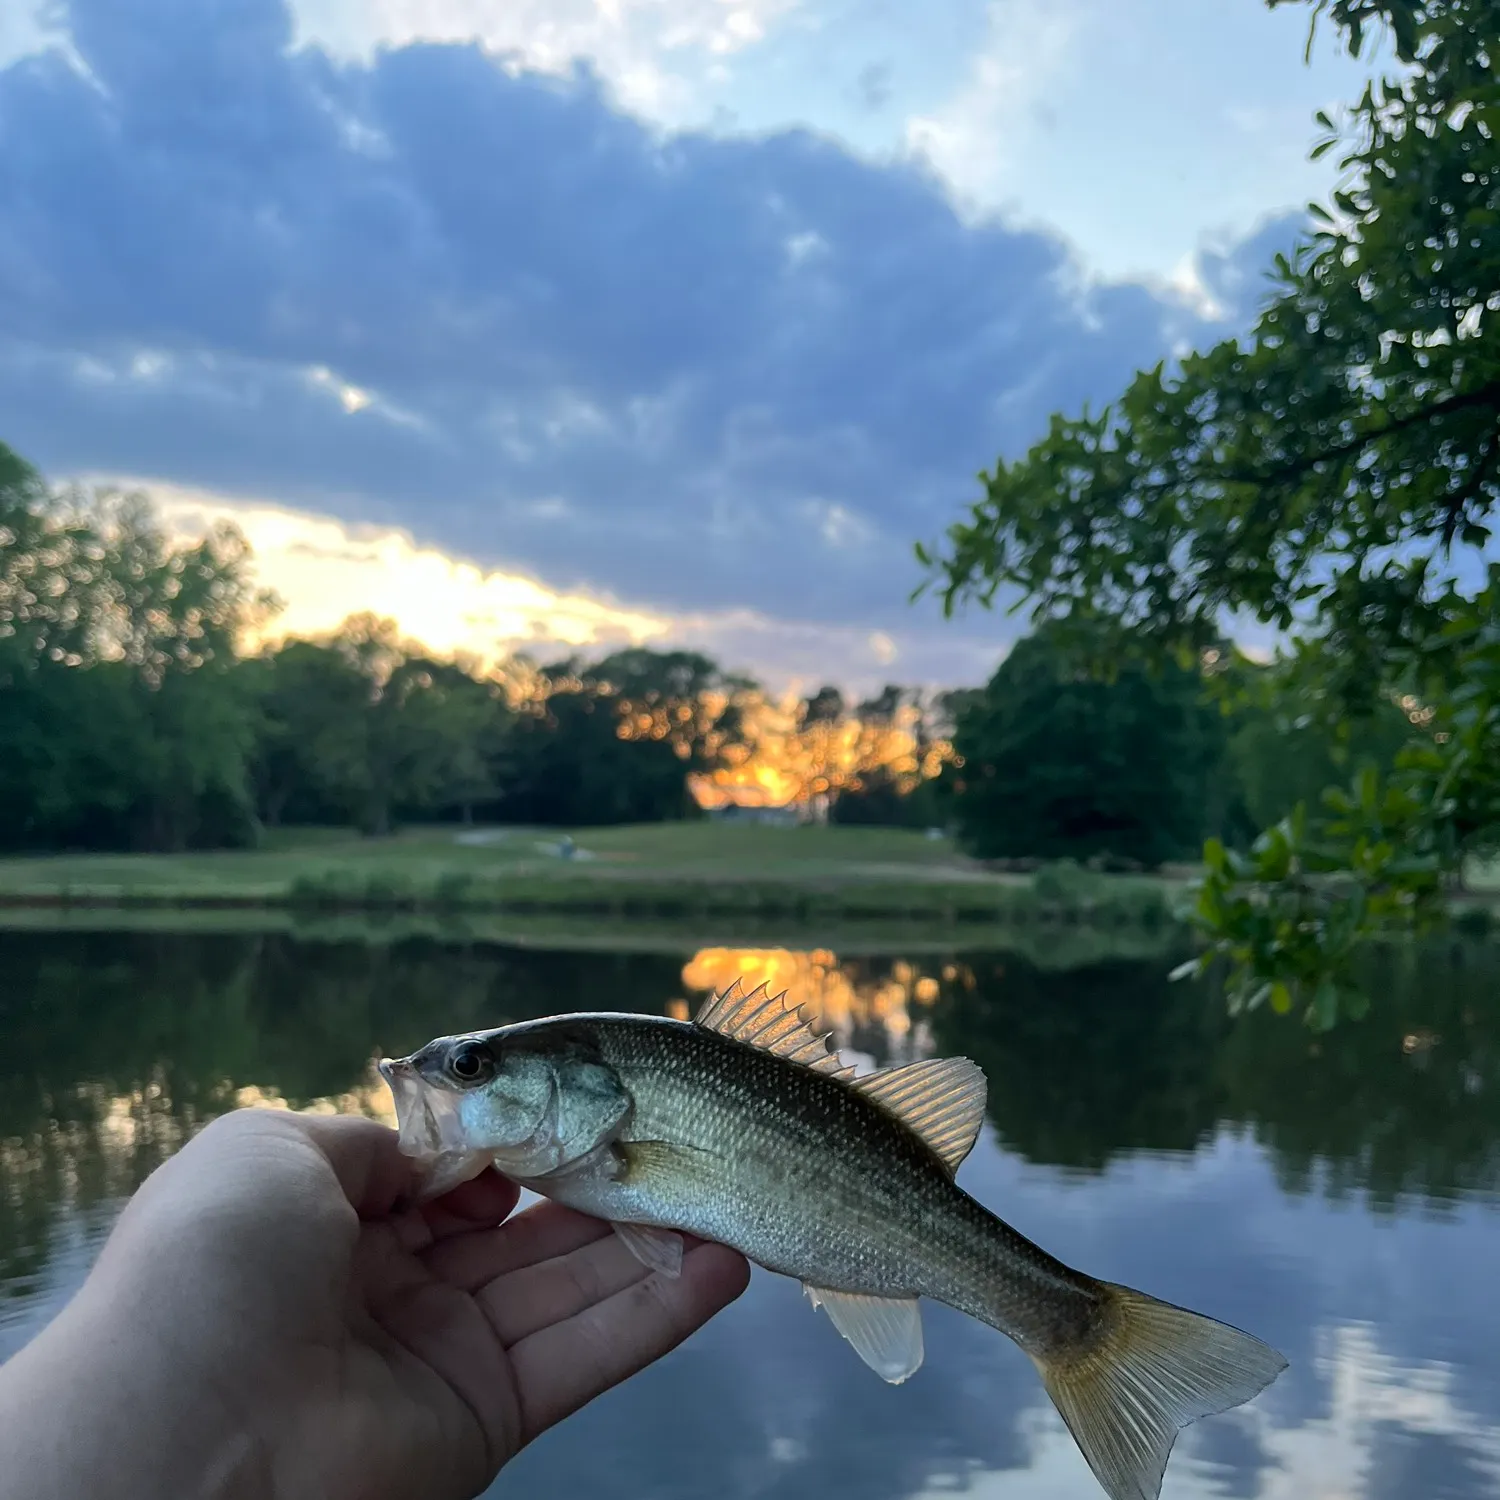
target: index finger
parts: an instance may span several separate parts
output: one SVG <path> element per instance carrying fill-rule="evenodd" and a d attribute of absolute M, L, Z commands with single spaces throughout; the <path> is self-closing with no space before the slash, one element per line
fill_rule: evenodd
<path fill-rule="evenodd" d="M 397 1132 L 377 1121 L 359 1116 L 296 1114 L 285 1117 L 294 1120 L 313 1145 L 329 1162 L 349 1203 L 363 1219 L 384 1218 L 413 1198 L 420 1180 L 420 1166 L 399 1150 Z"/>
<path fill-rule="evenodd" d="M 524 1337 L 509 1350 L 522 1412 L 524 1443 L 596 1397 L 665 1355 L 745 1291 L 750 1275 L 748 1261 L 737 1252 L 717 1244 L 702 1243 L 685 1253 L 680 1277 L 672 1281 L 655 1273 L 559 1322 Z"/>

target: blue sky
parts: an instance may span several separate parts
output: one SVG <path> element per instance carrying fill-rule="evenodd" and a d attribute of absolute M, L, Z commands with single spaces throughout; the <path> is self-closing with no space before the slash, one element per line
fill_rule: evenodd
<path fill-rule="evenodd" d="M 0 435 L 55 474 L 131 479 L 152 486 L 184 527 L 227 511 L 245 524 L 295 627 L 371 601 L 442 647 L 689 639 L 772 676 L 961 681 L 987 673 L 1015 622 L 909 608 L 912 540 L 935 535 L 975 491 L 976 470 L 1029 444 L 1053 410 L 1110 398 L 1139 366 L 1247 323 L 1270 257 L 1329 178 L 1305 161 L 1313 111 L 1358 93 L 1357 69 L 1324 43 L 1305 67 L 1306 9 L 1268 11 L 1254 0 L 863 0 L 300 0 L 75 0 L 0 13 Z"/>

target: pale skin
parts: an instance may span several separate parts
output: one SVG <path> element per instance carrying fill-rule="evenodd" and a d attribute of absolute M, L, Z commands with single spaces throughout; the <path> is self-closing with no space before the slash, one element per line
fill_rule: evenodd
<path fill-rule="evenodd" d="M 6 1500 L 136 1500 L 144 1495 L 242 1500 L 470 1500 L 535 1436 L 670 1350 L 744 1290 L 750 1270 L 740 1254 L 690 1239 L 678 1280 L 647 1272 L 604 1223 L 545 1202 L 512 1217 L 518 1191 L 492 1171 L 421 1208 L 411 1206 L 417 1180 L 392 1131 L 373 1121 L 244 1109 L 214 1122 L 146 1182 L 127 1207 L 81 1291 L 48 1328 L 0 1369 L 0 1495 Z"/>

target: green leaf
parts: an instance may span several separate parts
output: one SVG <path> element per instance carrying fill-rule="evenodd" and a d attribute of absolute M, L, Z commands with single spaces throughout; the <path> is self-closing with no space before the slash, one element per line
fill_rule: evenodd
<path fill-rule="evenodd" d="M 1311 1014 L 1314 1025 L 1319 1030 L 1331 1030 L 1337 1021 L 1339 1001 L 1339 989 L 1332 977 L 1324 977 L 1316 987 L 1311 1005 Z"/>

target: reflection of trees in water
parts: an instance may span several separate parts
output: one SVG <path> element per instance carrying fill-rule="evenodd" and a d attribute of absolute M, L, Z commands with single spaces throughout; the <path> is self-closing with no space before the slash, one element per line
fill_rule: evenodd
<path fill-rule="evenodd" d="M 1009 1147 L 1038 1162 L 1096 1169 L 1128 1149 L 1190 1150 L 1223 1120 L 1248 1122 L 1267 1145 L 1289 1190 L 1368 1191 L 1382 1203 L 1406 1192 L 1436 1198 L 1496 1184 L 1500 1112 L 1493 960 L 1481 966 L 1482 948 L 1400 952 L 1372 961 L 1382 983 L 1368 1019 L 1318 1039 L 1294 1022 L 1262 1013 L 1231 1022 L 1217 996 L 1164 979 L 1164 964 L 1120 961 L 1045 971 L 1018 957 L 842 960 L 828 951 L 705 949 L 684 963 L 672 955 L 536 951 L 485 944 L 302 942 L 280 935 L 9 933 L 0 950 L 0 1279 L 36 1273 L 58 1212 L 126 1194 L 201 1121 L 238 1102 L 263 1098 L 384 1112 L 388 1102 L 369 1071 L 373 1054 L 406 1051 L 437 1034 L 574 1009 L 679 1010 L 737 977 L 791 989 L 849 1046 L 885 1062 L 936 1052 L 972 1055 L 989 1076 L 989 1113 Z"/>
<path fill-rule="evenodd" d="M 793 1002 L 806 1008 L 820 1026 L 832 1032 L 835 1045 L 871 1055 L 882 1065 L 931 1054 L 933 1044 L 924 1013 L 939 996 L 941 979 L 953 980 L 958 971 L 952 962 L 925 966 L 904 960 L 858 958 L 841 960 L 830 950 L 707 948 L 696 953 L 682 969 L 682 985 L 695 994 L 671 1007 L 674 1014 L 687 1017 L 710 991 L 723 991 L 737 980 L 748 990 L 763 984 L 774 994 L 785 990 Z"/>
<path fill-rule="evenodd" d="M 1023 960 L 989 954 L 970 957 L 959 981 L 947 986 L 932 1018 L 936 1052 L 969 1055 L 984 1068 L 989 1084 L 989 1113 L 1005 1143 L 1031 1160 L 1080 1167 L 1099 1167 L 1121 1151 L 1140 1148 L 1189 1150 L 1212 1130 L 1219 1117 L 1219 1096 L 1212 1075 L 1216 1046 L 1226 1027 L 1222 1006 L 1206 1003 L 1201 992 L 1164 982 L 1162 965 L 1127 962 L 1099 963 L 1065 972 L 1039 969 Z"/>
<path fill-rule="evenodd" d="M 1263 1011 L 1235 1020 L 1226 1015 L 1221 997 L 1200 986 L 1168 982 L 1160 965 L 1102 963 L 1062 973 L 1042 972 L 1018 960 L 975 955 L 963 967 L 965 981 L 946 985 L 932 1016 L 936 1051 L 971 1055 L 984 1067 L 989 1081 L 989 1112 L 1007 1145 L 1038 1162 L 1096 1169 L 1129 1149 L 1190 1150 L 1222 1121 L 1247 1123 L 1270 1151 L 1284 1187 L 1297 1193 L 1315 1186 L 1333 1196 L 1360 1189 L 1381 1205 L 1407 1194 L 1435 1200 L 1500 1186 L 1500 1012 L 1493 1000 L 1499 958 L 1489 948 L 1444 946 L 1372 953 L 1368 983 L 1374 997 L 1368 1018 L 1317 1037 L 1293 1020 Z"/>
<path fill-rule="evenodd" d="M 585 954 L 534 954 L 479 945 L 455 947 L 424 941 L 385 946 L 356 943 L 302 944 L 284 936 L 6 933 L 0 944 L 0 1284 L 21 1284 L 40 1272 L 61 1215 L 128 1194 L 201 1123 L 237 1103 L 265 1096 L 300 1106 L 320 1101 L 384 1108 L 383 1085 L 375 1088 L 369 1069 L 376 1051 L 405 1051 L 434 1035 L 557 1010 L 659 1006 L 680 976 L 676 959 Z"/>
<path fill-rule="evenodd" d="M 1371 956 L 1366 983 L 1375 996 L 1369 1017 L 1320 1038 L 1272 1016 L 1257 1016 L 1228 1034 L 1218 1059 L 1232 1117 L 1254 1121 L 1257 1137 L 1270 1147 L 1284 1186 L 1299 1193 L 1314 1185 L 1334 1197 L 1361 1190 L 1382 1206 L 1405 1194 L 1440 1201 L 1500 1187 L 1500 1010 L 1495 999 L 1499 958 L 1494 949 L 1443 944 L 1420 950 L 1395 948 Z"/>

